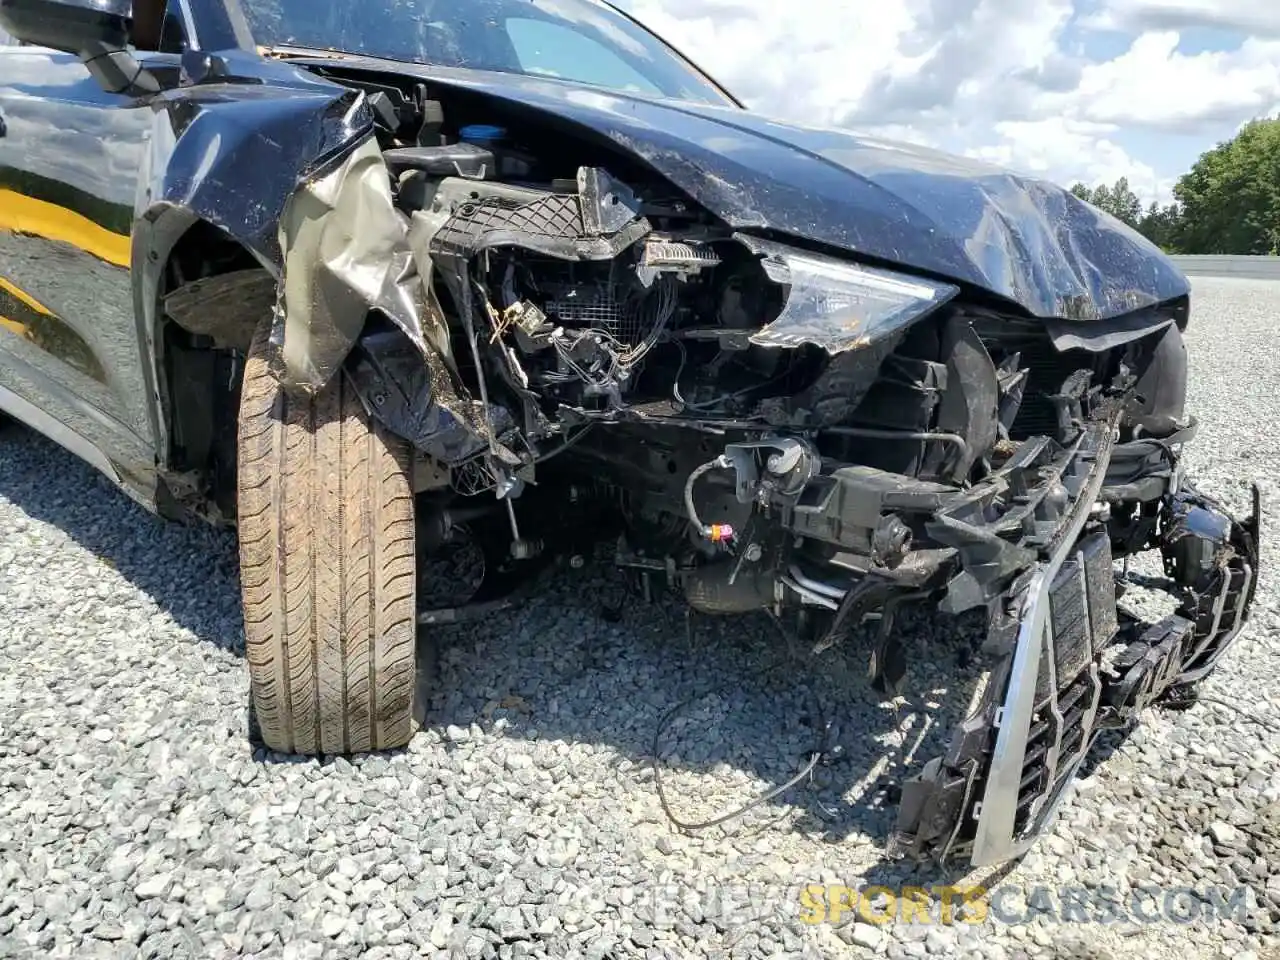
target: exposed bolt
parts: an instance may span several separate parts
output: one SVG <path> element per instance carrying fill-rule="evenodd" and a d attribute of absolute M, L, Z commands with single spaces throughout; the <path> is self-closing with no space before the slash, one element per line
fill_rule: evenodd
<path fill-rule="evenodd" d="M 569 562 L 571 568 L 576 570 L 581 569 L 585 566 L 585 559 L 581 554 L 576 554 L 571 557 Z"/>
<path fill-rule="evenodd" d="M 757 543 L 752 543 L 747 548 L 745 552 L 745 556 L 748 561 L 753 563 L 759 561 L 763 554 L 762 547 Z"/>

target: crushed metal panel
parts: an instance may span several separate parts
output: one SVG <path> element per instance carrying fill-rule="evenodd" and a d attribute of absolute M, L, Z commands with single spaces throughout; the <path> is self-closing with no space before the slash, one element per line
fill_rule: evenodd
<path fill-rule="evenodd" d="M 280 242 L 285 257 L 275 341 L 281 346 L 282 381 L 314 391 L 326 384 L 355 344 L 372 309 L 388 315 L 425 353 L 417 269 L 408 243 L 406 223 L 394 206 L 388 173 L 376 141 L 371 135 L 327 172 L 302 183 L 286 205 L 280 220 Z"/>

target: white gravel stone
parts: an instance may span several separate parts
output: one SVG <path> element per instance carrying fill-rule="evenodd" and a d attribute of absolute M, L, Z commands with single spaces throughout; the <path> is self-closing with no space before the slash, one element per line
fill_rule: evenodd
<path fill-rule="evenodd" d="M 1217 821 L 1210 824 L 1208 830 L 1210 835 L 1215 843 L 1226 845 L 1232 845 L 1239 839 L 1239 832 L 1235 827 L 1228 823 Z"/>
<path fill-rule="evenodd" d="M 839 930 L 840 937 L 849 944 L 866 948 L 870 950 L 877 950 L 885 940 L 885 935 L 879 927 L 868 923 L 856 922 Z"/>
<path fill-rule="evenodd" d="M 140 900 L 144 900 L 162 897 L 169 891 L 172 879 L 170 874 L 165 873 L 153 876 L 137 884 L 134 889 L 135 896 Z"/>

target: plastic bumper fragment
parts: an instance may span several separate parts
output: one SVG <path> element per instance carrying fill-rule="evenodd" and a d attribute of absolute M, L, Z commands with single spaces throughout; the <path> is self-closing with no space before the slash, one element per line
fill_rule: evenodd
<path fill-rule="evenodd" d="M 1172 590 L 1180 601 L 1176 614 L 1150 626 L 1118 611 L 1108 532 L 1089 519 L 1108 468 L 1109 449 L 1098 452 L 1054 540 L 1057 546 L 1012 587 L 1006 599 L 1017 611 L 1016 641 L 992 673 L 982 704 L 958 728 L 947 751 L 904 785 L 897 829 L 890 843 L 891 854 L 916 859 L 968 859 L 975 867 L 1001 862 L 1023 854 L 1053 817 L 1069 783 L 1101 729 L 1132 727 L 1146 707 L 1177 697 L 1219 663 L 1248 619 L 1257 583 L 1261 501 L 1255 486 L 1252 517 L 1241 522 L 1186 484 L 1161 499 L 1162 520 L 1152 546 L 1161 549 Z"/>

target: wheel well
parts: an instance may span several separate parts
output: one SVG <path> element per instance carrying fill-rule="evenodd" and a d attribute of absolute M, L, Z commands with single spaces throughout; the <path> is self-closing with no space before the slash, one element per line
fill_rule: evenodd
<path fill-rule="evenodd" d="M 168 438 L 166 484 L 178 512 L 192 512 L 223 523 L 235 516 L 236 432 L 244 356 L 249 343 L 246 337 L 263 317 L 263 297 L 228 297 L 226 288 L 210 280 L 257 278 L 259 290 L 274 296 L 275 280 L 252 253 L 213 224 L 202 221 L 192 226 L 173 247 L 162 274 L 155 337 L 161 408 Z M 221 294 L 220 310 L 202 309 Z"/>

